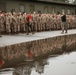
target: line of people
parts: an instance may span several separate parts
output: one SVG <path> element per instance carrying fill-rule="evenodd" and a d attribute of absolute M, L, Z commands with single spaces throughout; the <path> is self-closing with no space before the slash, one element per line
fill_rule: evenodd
<path fill-rule="evenodd" d="M 62 27 L 61 25 L 62 23 L 61 20 L 61 16 L 63 15 L 58 14 L 60 15 L 52 14 L 42 14 L 32 13 L 34 14 L 28 13 L 30 14 L 22 13 L 15 13 L 14 11 L 13 15 L 11 12 L 7 13 L 2 13 L 0 10 L 0 36 L 1 38 L 1 34 L 11 34 L 22 33 L 26 33 L 28 36 L 29 32 L 32 32 L 34 35 L 34 33 L 40 31 L 38 32 L 43 31 L 57 30 L 61 30 L 61 26 Z M 76 28 L 76 16 L 74 15 L 66 15 L 67 21 L 66 20 L 67 29 L 69 29 Z"/>

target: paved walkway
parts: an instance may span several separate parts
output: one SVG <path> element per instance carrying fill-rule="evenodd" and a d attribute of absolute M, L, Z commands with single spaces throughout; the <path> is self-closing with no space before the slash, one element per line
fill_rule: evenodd
<path fill-rule="evenodd" d="M 68 33 L 61 34 L 61 33 L 60 29 L 59 31 L 48 31 L 42 32 L 38 32 L 34 34 L 32 34 L 30 33 L 29 35 L 23 34 L 9 35 L 2 35 L 2 37 L 0 39 L 0 47 L 1 47 L 14 44 L 25 42 L 36 40 L 47 38 L 51 37 L 60 36 L 72 34 L 76 34 L 76 29 L 71 29 L 73 30 L 68 30 Z"/>

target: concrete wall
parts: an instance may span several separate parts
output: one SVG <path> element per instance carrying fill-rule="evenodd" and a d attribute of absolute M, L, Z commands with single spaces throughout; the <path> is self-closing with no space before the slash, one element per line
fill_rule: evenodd
<path fill-rule="evenodd" d="M 48 13 L 52 13 L 52 8 L 56 8 L 55 9 L 56 14 L 59 10 L 60 14 L 62 11 L 62 9 L 66 9 L 65 10 L 67 14 L 67 10 L 70 9 L 71 11 L 71 15 L 73 11 L 74 14 L 75 12 L 76 7 L 74 6 L 62 5 L 49 3 L 45 3 L 33 2 L 19 1 L 13 1 L 9 0 L 11 1 L 2 1 L 6 3 L 6 11 L 8 12 L 12 10 L 10 9 L 15 9 L 16 12 L 19 12 L 19 6 L 20 4 L 24 4 L 25 8 L 25 12 L 29 13 L 30 9 L 30 5 L 34 5 L 35 9 L 36 12 L 41 11 L 41 13 L 44 13 L 45 12 L 44 7 L 47 7 L 48 9 Z M 0 2 L 2 2 L 1 0 Z"/>

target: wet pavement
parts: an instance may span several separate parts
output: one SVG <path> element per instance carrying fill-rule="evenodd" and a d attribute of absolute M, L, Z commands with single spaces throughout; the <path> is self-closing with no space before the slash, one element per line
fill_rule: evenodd
<path fill-rule="evenodd" d="M 72 29 L 74 30 L 68 30 L 68 33 L 66 34 L 61 34 L 61 31 L 40 32 L 38 33 L 33 34 L 33 36 L 30 32 L 30 35 L 23 34 L 9 35 L 2 35 L 4 36 L 0 38 L 0 55 L 2 56 L 2 60 L 1 60 L 0 61 L 0 75 L 76 75 L 76 70 L 75 72 L 76 68 L 76 30 Z M 1 58 L 0 56 L 0 60 Z M 13 44 L 15 45 L 12 45 Z"/>
<path fill-rule="evenodd" d="M 71 34 L 76 34 L 76 29 L 72 29 L 67 31 L 69 32 L 67 34 L 65 33 L 66 34 L 61 34 L 61 30 L 57 31 L 50 31 L 42 32 L 38 32 L 34 34 L 30 33 L 29 35 L 23 34 L 9 35 L 3 35 L 0 39 L 0 47 L 11 45 L 24 42 L 35 41 L 36 40 L 43 39 L 51 37 L 60 36 Z"/>
<path fill-rule="evenodd" d="M 60 36 L 55 37 L 47 38 L 39 40 L 38 40 L 27 42 L 16 44 L 3 47 L 0 48 L 0 56 L 3 60 L 3 61 L 1 59 L 0 61 L 2 64 L 3 66 L 3 62 L 4 60 L 5 64 L 4 67 L 12 66 L 14 66 L 10 64 L 14 63 L 15 64 L 25 61 L 25 59 L 32 58 L 34 59 L 35 58 L 51 54 L 62 54 L 64 52 L 69 52 L 75 50 L 76 50 L 76 34 L 72 34 L 68 35 Z"/>

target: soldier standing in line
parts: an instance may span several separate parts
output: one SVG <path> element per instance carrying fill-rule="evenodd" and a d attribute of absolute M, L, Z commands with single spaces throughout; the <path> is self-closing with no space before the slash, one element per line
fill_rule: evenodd
<path fill-rule="evenodd" d="M 61 28 L 61 15 L 60 14 L 56 15 L 58 16 L 57 25 L 57 29 L 60 30 Z"/>
<path fill-rule="evenodd" d="M 28 14 L 24 13 L 24 23 L 25 33 L 26 31 L 26 23 L 27 25 L 26 21 L 27 22 L 26 18 L 27 20 L 27 15 Z"/>
<path fill-rule="evenodd" d="M 74 22 L 75 20 L 74 25 L 75 23 L 75 29 L 76 27 L 76 15 L 73 17 L 75 17 Z"/>
<path fill-rule="evenodd" d="M 2 26 L 2 12 L 0 10 L 0 37 L 3 37 L 1 36 Z"/>
<path fill-rule="evenodd" d="M 42 31 L 45 31 L 46 19 L 46 14 L 43 14 L 42 19 Z"/>
<path fill-rule="evenodd" d="M 6 13 L 6 32 L 8 35 L 11 31 L 11 30 L 10 27 L 11 29 L 10 25 L 11 21 L 10 23 L 10 14 L 8 13 Z"/>
<path fill-rule="evenodd" d="M 53 15 L 49 14 L 49 20 L 50 30 L 52 30 L 52 16 Z"/>
<path fill-rule="evenodd" d="M 71 20 L 70 25 L 70 29 L 72 29 L 72 14 L 70 17 L 70 22 Z"/>
<path fill-rule="evenodd" d="M 1 17 L 2 23 L 2 33 L 6 32 L 5 31 L 5 25 L 4 24 L 5 20 L 5 16 L 2 12 L 2 19 Z"/>
<path fill-rule="evenodd" d="M 74 15 L 74 21 L 73 19 L 74 23 L 73 29 L 74 28 L 75 30 L 75 22 L 76 20 Z"/>
<path fill-rule="evenodd" d="M 47 14 L 48 18 L 48 29 L 50 32 L 51 28 L 51 19 L 50 14 Z"/>
<path fill-rule="evenodd" d="M 34 31 L 37 31 L 37 15 L 35 11 L 32 16 L 33 16 L 33 27 Z"/>
<path fill-rule="evenodd" d="M 49 14 L 46 14 L 47 22 L 47 30 L 50 30 L 50 22 L 48 21 L 50 21 L 49 17 L 50 19 Z"/>
<path fill-rule="evenodd" d="M 12 29 L 13 33 L 16 33 L 17 31 L 17 24 L 18 26 L 17 21 L 17 14 L 14 12 L 12 19 L 12 23 L 13 27 Z"/>
<path fill-rule="evenodd" d="M 17 24 L 18 22 L 17 29 L 17 33 L 20 33 L 20 30 L 21 18 L 20 14 L 18 12 L 17 17 Z"/>
<path fill-rule="evenodd" d="M 53 30 L 55 30 L 55 15 L 53 13 L 52 19 L 52 23 L 53 21 L 52 26 Z"/>
<path fill-rule="evenodd" d="M 41 18 L 42 14 L 39 14 L 38 21 L 38 31 L 42 32 L 41 31 L 41 25 L 42 21 Z"/>
<path fill-rule="evenodd" d="M 58 30 L 58 27 L 57 29 L 58 25 L 58 15 L 55 15 L 55 30 Z"/>
<path fill-rule="evenodd" d="M 32 16 L 31 23 L 33 32 L 32 30 L 33 35 L 35 32 L 35 27 L 36 29 L 35 25 L 36 26 L 33 19 L 34 15 L 35 14 L 31 14 Z"/>
<path fill-rule="evenodd" d="M 26 13 L 24 13 L 23 16 L 23 32 L 27 31 L 26 30 L 25 27 L 26 22 L 25 24 L 26 20 L 26 16 L 27 18 Z"/>
<path fill-rule="evenodd" d="M 48 22 L 48 14 L 45 14 L 44 17 L 44 31 L 46 31 L 49 23 Z"/>
<path fill-rule="evenodd" d="M 38 29 L 38 25 L 39 21 L 38 23 L 39 18 L 39 14 L 37 14 L 37 33 L 38 31 L 39 27 Z"/>
<path fill-rule="evenodd" d="M 25 21 L 26 23 L 25 18 L 25 13 L 21 15 L 21 31 L 22 33 L 25 32 Z"/>
<path fill-rule="evenodd" d="M 58 18 L 56 14 L 54 14 L 54 30 L 57 30 L 57 18 Z"/>
<path fill-rule="evenodd" d="M 51 13 L 51 30 L 54 30 L 54 18 L 53 20 L 54 16 L 53 13 L 52 15 Z"/>
<path fill-rule="evenodd" d="M 20 24 L 20 32 L 22 33 L 24 31 L 23 26 L 24 25 L 23 14 L 21 12 L 21 17 L 20 21 L 21 19 Z"/>
<path fill-rule="evenodd" d="M 12 20 L 13 16 L 11 12 L 9 12 L 10 22 L 10 28 L 12 34 L 13 32 L 13 24 Z"/>
<path fill-rule="evenodd" d="M 3 12 L 3 28 L 4 26 L 3 30 L 4 28 L 3 32 L 5 35 L 6 31 L 6 14 L 7 13 Z"/>
<path fill-rule="evenodd" d="M 43 21 L 42 16 L 43 18 L 43 14 L 41 14 L 40 25 L 40 31 L 42 31 L 42 27 Z"/>
<path fill-rule="evenodd" d="M 68 29 L 69 27 L 69 21 L 70 23 L 69 15 L 65 16 L 67 17 L 67 23 L 66 21 L 67 27 Z"/>
<path fill-rule="evenodd" d="M 38 28 L 37 26 L 39 32 L 40 30 L 41 32 L 41 27 L 40 29 L 41 25 L 41 14 L 39 14 L 37 20 Z"/>
<path fill-rule="evenodd" d="M 72 24 L 71 25 L 73 30 L 74 26 L 74 15 L 72 16 L 72 20 L 71 22 Z"/>

